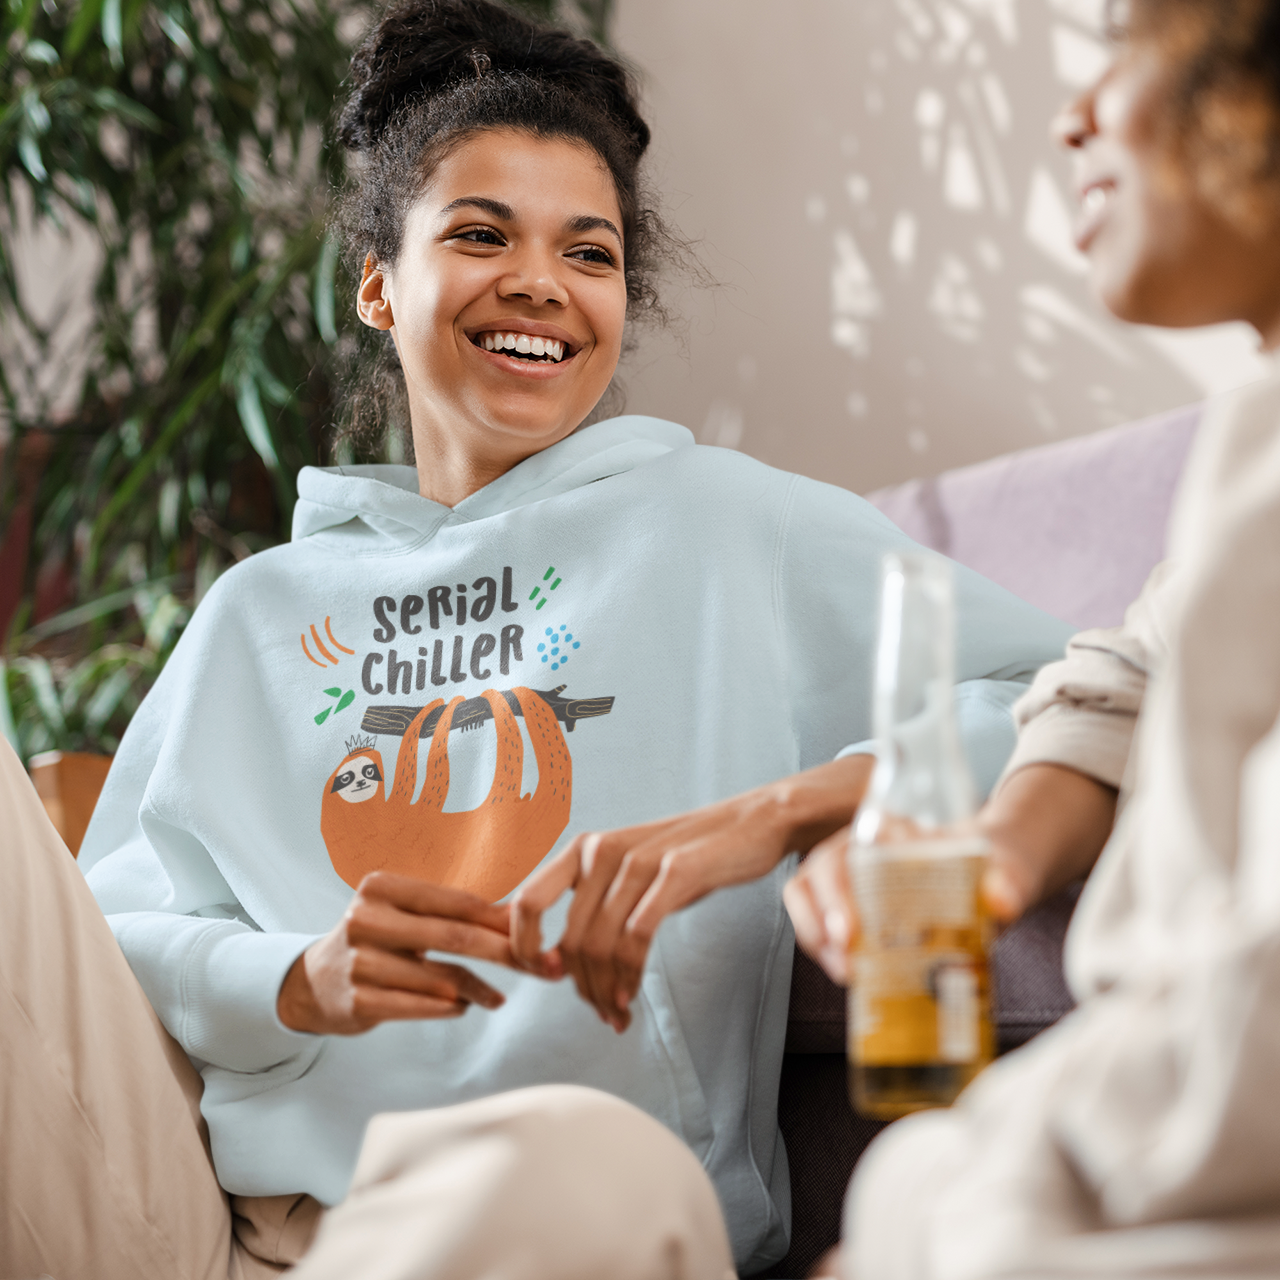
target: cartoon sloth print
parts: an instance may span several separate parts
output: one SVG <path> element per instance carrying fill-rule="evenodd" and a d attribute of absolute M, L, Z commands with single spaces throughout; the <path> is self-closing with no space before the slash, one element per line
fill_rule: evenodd
<path fill-rule="evenodd" d="M 420 709 L 396 707 L 369 708 L 361 727 L 367 732 L 402 731 L 393 782 L 387 789 L 385 765 L 372 737 L 347 739 L 346 754 L 327 781 L 321 806 L 321 832 L 335 870 L 353 888 L 371 871 L 382 869 L 464 889 L 495 902 L 513 891 L 551 850 L 568 824 L 572 797 L 572 762 L 560 721 L 571 730 L 578 719 L 609 713 L 613 698 L 570 701 L 559 697 L 563 686 L 547 694 L 522 687 L 506 691 L 487 690 L 476 699 L 439 699 Z M 494 778 L 486 799 L 472 811 L 443 811 L 449 788 L 448 740 L 451 730 L 473 727 L 490 718 L 494 720 L 498 746 Z M 525 747 L 516 716 L 523 716 L 534 751 L 539 781 L 531 794 L 520 795 Z M 415 803 L 420 737 L 430 736 L 425 782 Z"/>

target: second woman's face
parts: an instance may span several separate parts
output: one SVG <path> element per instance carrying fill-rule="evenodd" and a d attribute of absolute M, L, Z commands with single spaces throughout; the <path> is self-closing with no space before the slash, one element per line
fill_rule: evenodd
<path fill-rule="evenodd" d="M 1157 40 L 1133 38 L 1121 45 L 1110 68 L 1097 83 L 1061 112 L 1054 126 L 1060 141 L 1074 151 L 1080 213 L 1076 228 L 1077 245 L 1089 258 L 1094 286 L 1109 309 L 1123 320 L 1153 325 L 1187 327 L 1241 319 L 1253 322 L 1267 337 L 1280 312 L 1280 254 L 1274 237 L 1257 238 L 1229 220 L 1198 184 L 1168 124 L 1179 66 Z"/>
<path fill-rule="evenodd" d="M 392 269 L 367 266 L 358 304 L 366 323 L 392 330 L 406 379 L 420 464 L 424 456 L 473 455 L 479 471 L 496 472 L 566 437 L 588 415 L 607 388 L 619 359 L 627 304 L 619 203 L 609 172 L 593 150 L 573 142 L 506 130 L 481 132 L 442 160 L 407 216 L 400 254 Z"/>

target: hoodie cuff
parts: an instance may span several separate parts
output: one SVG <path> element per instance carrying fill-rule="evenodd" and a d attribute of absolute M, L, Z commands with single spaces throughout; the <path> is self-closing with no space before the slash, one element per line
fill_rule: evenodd
<path fill-rule="evenodd" d="M 235 1072 L 254 1073 L 265 1071 L 320 1045 L 323 1037 L 293 1031 L 280 1022 L 276 1008 L 281 985 L 296 959 L 316 940 L 316 935 L 257 932 L 240 923 L 148 912 L 107 917 L 141 985 L 164 1025 L 192 1058 Z"/>

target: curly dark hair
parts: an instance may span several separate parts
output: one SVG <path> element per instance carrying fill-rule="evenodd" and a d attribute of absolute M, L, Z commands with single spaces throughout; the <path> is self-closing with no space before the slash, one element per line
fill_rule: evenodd
<path fill-rule="evenodd" d="M 1155 42 L 1165 49 L 1175 69 L 1167 122 L 1186 173 L 1208 200 L 1236 224 L 1260 234 L 1273 224 L 1280 185 L 1280 0 L 1132 0 L 1120 10 L 1111 10 L 1122 37 Z"/>
<path fill-rule="evenodd" d="M 545 138 L 565 138 L 586 144 L 603 160 L 612 177 L 621 210 L 629 320 L 665 317 L 656 290 L 656 271 L 669 250 L 680 251 L 642 185 L 640 167 L 651 133 L 639 111 L 637 85 L 627 68 L 592 42 L 530 20 L 490 0 L 398 0 L 383 15 L 352 59 L 350 95 L 338 118 L 338 138 L 356 154 L 352 181 L 339 205 L 337 222 L 347 268 L 358 276 L 367 255 L 393 267 L 400 250 L 406 216 L 440 162 L 478 132 L 512 127 Z M 399 362 L 388 334 L 363 334 L 361 357 L 346 378 L 345 410 L 338 435 L 365 450 L 377 445 L 391 428 L 408 435 L 407 398 Z"/>

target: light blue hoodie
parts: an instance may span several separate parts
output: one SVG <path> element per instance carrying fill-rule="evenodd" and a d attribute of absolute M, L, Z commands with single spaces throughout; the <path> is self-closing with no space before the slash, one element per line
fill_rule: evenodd
<path fill-rule="evenodd" d="M 861 498 L 720 449 L 697 447 L 681 426 L 630 416 L 582 429 L 449 509 L 420 497 L 412 467 L 304 470 L 291 544 L 251 557 L 216 582 L 123 739 L 79 860 L 148 998 L 205 1076 L 204 1110 L 222 1186 L 246 1195 L 308 1192 L 329 1205 L 345 1196 L 367 1120 L 378 1112 L 430 1108 L 539 1082 L 576 1081 L 628 1098 L 680 1134 L 707 1166 L 721 1197 L 739 1267 L 754 1269 L 786 1251 L 790 1184 L 775 1117 L 794 941 L 779 893 L 791 861 L 752 885 L 719 892 L 662 924 L 627 1034 L 606 1029 L 568 983 L 553 984 L 481 963 L 472 967 L 508 997 L 504 1008 L 451 1021 L 386 1024 L 359 1037 L 317 1037 L 288 1031 L 276 1018 L 277 990 L 295 958 L 339 919 L 362 872 L 382 864 L 502 897 L 574 832 L 631 824 L 690 809 L 826 761 L 867 736 L 880 557 L 909 540 Z M 993 781 L 1014 742 L 1008 707 L 1038 666 L 1061 655 L 1069 629 L 972 573 L 958 571 L 958 715 L 980 786 Z M 547 920 L 554 938 L 568 904 Z"/>

